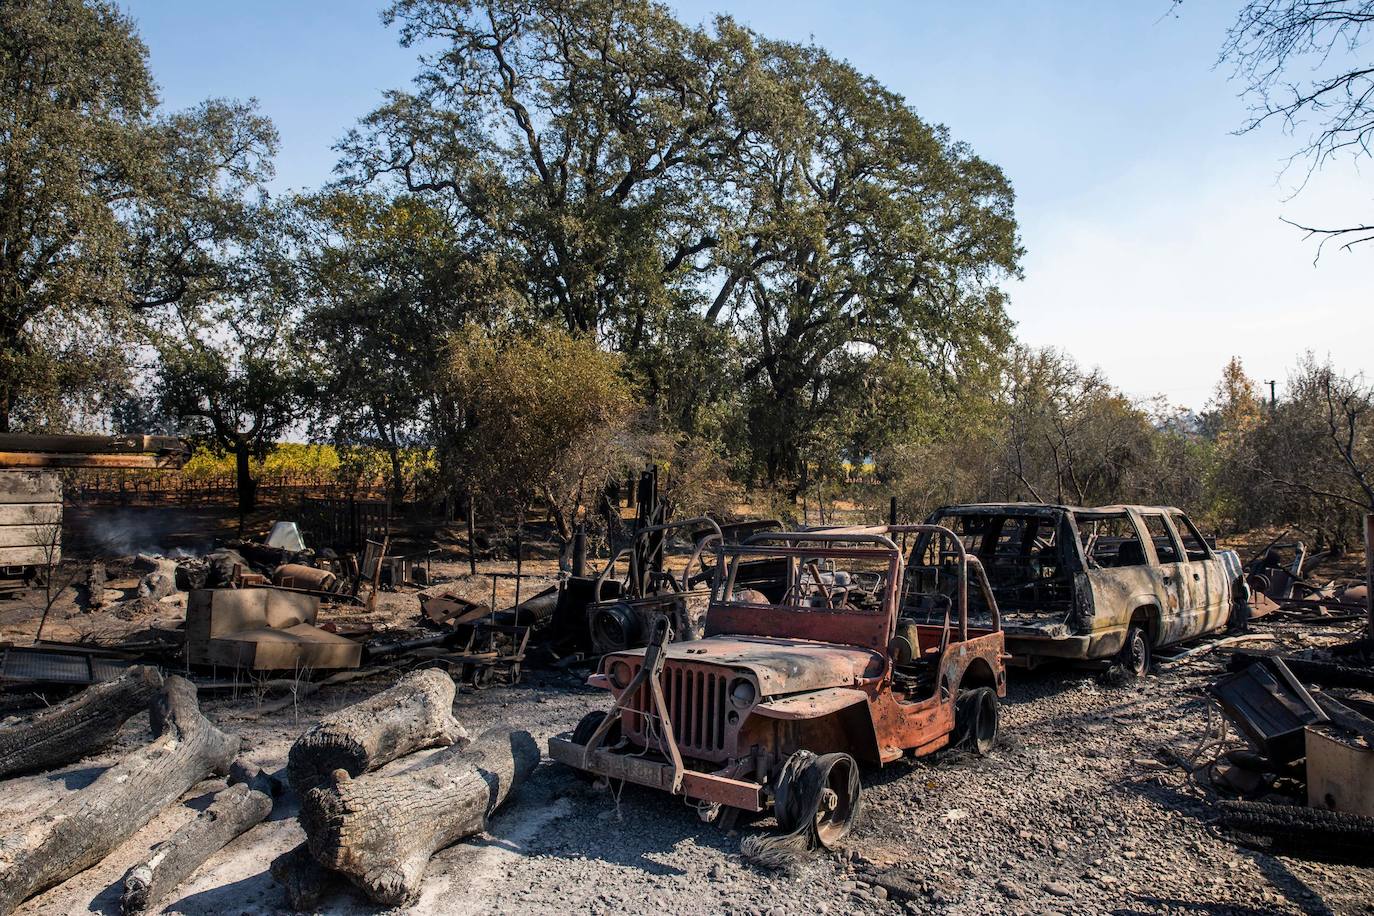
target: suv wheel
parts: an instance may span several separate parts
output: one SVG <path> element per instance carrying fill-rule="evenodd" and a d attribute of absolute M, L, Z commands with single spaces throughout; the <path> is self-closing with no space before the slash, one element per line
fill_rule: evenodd
<path fill-rule="evenodd" d="M 1152 663 L 1152 650 L 1148 633 L 1143 627 L 1132 623 L 1129 629 L 1118 660 L 1124 670 L 1133 677 L 1143 677 L 1149 670 Z"/>
<path fill-rule="evenodd" d="M 955 713 L 956 744 L 966 744 L 979 756 L 986 756 L 995 746 L 999 731 L 999 714 L 996 694 L 991 687 L 980 687 L 959 692 Z"/>

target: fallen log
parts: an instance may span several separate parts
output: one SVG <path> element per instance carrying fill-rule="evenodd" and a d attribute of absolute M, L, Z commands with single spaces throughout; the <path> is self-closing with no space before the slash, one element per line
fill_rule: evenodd
<path fill-rule="evenodd" d="M 215 796 L 211 804 L 192 821 L 153 848 L 149 856 L 126 873 L 120 904 L 122 914 L 142 914 L 152 909 L 207 860 L 231 841 L 265 819 L 272 810 L 272 788 L 269 777 L 261 771 L 250 778 L 231 770 L 231 779 L 239 779 Z"/>
<path fill-rule="evenodd" d="M 302 802 L 301 821 L 312 856 L 321 864 L 348 877 L 374 901 L 391 906 L 406 904 L 418 894 L 424 871 L 434 852 L 485 829 L 490 816 L 537 765 L 541 753 L 529 733 L 498 725 L 467 746 L 445 749 L 417 766 L 393 775 L 367 775 L 354 779 L 341 770 L 333 774 L 334 784 L 312 789 Z"/>
<path fill-rule="evenodd" d="M 274 880 L 284 888 L 291 909 L 298 912 L 316 912 L 319 908 L 320 901 L 341 882 L 340 876 L 316 862 L 306 844 L 302 843 L 277 857 L 270 865 L 270 872 Z"/>
<path fill-rule="evenodd" d="M 333 771 L 342 770 L 355 777 L 413 751 L 449 745 L 468 736 L 452 715 L 455 687 L 451 677 L 436 668 L 406 674 L 394 687 L 325 717 L 296 740 L 288 755 L 288 780 L 302 799 L 312 788 L 331 783 Z"/>
<path fill-rule="evenodd" d="M 1248 833 L 1270 837 L 1295 853 L 1323 850 L 1357 852 L 1362 860 L 1370 861 L 1374 855 L 1374 818 L 1346 812 L 1298 806 L 1278 805 L 1257 802 L 1229 800 L 1219 803 L 1221 822 L 1228 827 Z"/>
<path fill-rule="evenodd" d="M 19 772 L 49 769 L 78 759 L 107 747 L 125 721 L 135 714 L 148 708 L 148 702 L 163 685 L 163 678 L 156 668 L 140 666 L 131 668 L 117 678 L 90 686 L 66 702 L 50 707 L 14 724 L 0 726 L 0 778 Z"/>
<path fill-rule="evenodd" d="M 194 785 L 212 774 L 225 774 L 239 747 L 239 738 L 222 733 L 200 713 L 194 686 L 183 678 L 170 676 L 151 706 L 154 740 L 110 767 L 89 786 L 54 804 L 18 832 L 0 839 L 0 915 L 10 913 L 20 902 L 95 864 Z"/>

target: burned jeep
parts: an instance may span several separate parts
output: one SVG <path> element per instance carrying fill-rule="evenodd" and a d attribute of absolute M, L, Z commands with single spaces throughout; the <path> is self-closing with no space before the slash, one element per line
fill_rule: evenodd
<path fill-rule="evenodd" d="M 1003 640 L 995 602 L 979 564 L 949 530 L 930 525 L 758 534 L 738 546 L 718 545 L 710 603 L 701 640 L 671 644 L 662 623 L 649 647 L 607 654 L 589 683 L 612 692 L 612 710 L 588 714 L 571 734 L 550 739 L 550 756 L 586 773 L 657 788 L 696 802 L 704 819 L 732 809 L 757 812 L 772 806 L 784 831 L 805 833 L 809 844 L 833 845 L 850 830 L 859 809 L 858 762 L 879 766 L 906 755 L 925 755 L 964 739 L 980 754 L 989 751 L 997 736 L 997 697 L 1006 695 Z M 893 539 L 923 533 L 943 539 L 944 572 L 913 590 L 906 581 L 904 552 Z M 761 588 L 739 586 L 738 571 L 762 560 L 779 565 L 784 574 Z M 969 590 L 993 613 L 987 627 L 969 626 Z"/>

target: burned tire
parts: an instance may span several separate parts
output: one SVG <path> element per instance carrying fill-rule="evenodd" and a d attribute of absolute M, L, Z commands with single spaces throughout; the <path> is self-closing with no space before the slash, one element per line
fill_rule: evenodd
<path fill-rule="evenodd" d="M 805 751 L 799 751 L 788 759 L 778 780 L 775 792 L 775 811 L 779 826 L 785 833 L 806 835 L 809 846 L 834 847 L 849 833 L 857 819 L 861 803 L 861 789 L 857 762 L 848 753 L 833 753 L 817 756 Z"/>
<path fill-rule="evenodd" d="M 955 717 L 956 739 L 955 744 L 966 746 L 979 756 L 986 756 L 996 744 L 999 732 L 999 713 L 996 694 L 991 687 L 980 687 L 961 691 L 956 703 Z"/>
<path fill-rule="evenodd" d="M 1143 677 L 1150 669 L 1152 662 L 1152 648 L 1148 631 L 1138 624 L 1132 624 L 1128 630 L 1125 642 L 1116 660 L 1127 674 L 1136 678 Z"/>
<path fill-rule="evenodd" d="M 580 746 L 585 746 L 590 740 L 608 713 L 604 711 L 593 711 L 583 717 L 573 731 L 571 738 L 572 742 Z M 611 726 L 604 737 L 602 743 L 603 747 L 613 746 L 619 742 L 621 737 L 621 723 L 617 720 Z M 576 776 L 586 782 L 593 782 L 597 775 L 580 769 L 575 769 Z"/>

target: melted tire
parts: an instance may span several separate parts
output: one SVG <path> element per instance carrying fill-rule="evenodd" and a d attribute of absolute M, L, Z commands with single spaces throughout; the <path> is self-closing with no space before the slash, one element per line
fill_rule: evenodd
<path fill-rule="evenodd" d="M 961 692 L 956 702 L 955 719 L 955 746 L 965 746 L 979 757 L 987 756 L 997 743 L 1000 727 L 1000 720 L 996 694 L 990 687 L 979 687 Z"/>

